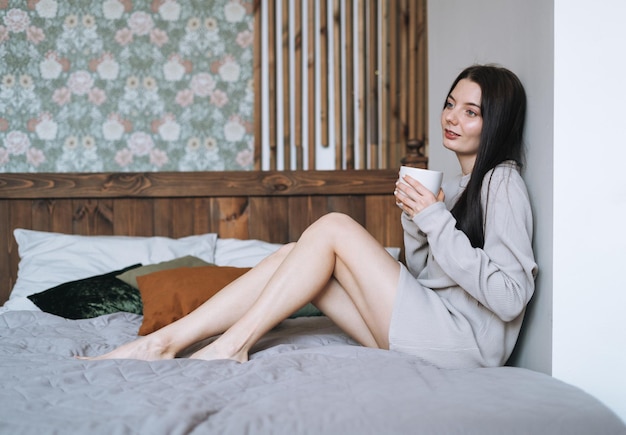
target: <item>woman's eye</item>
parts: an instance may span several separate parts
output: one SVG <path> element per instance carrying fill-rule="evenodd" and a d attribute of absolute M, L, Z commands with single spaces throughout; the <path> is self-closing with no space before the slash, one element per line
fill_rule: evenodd
<path fill-rule="evenodd" d="M 444 108 L 449 109 L 451 109 L 453 107 L 453 103 L 449 101 L 447 101 L 444 106 Z"/>
<path fill-rule="evenodd" d="M 474 117 L 478 115 L 477 113 L 471 110 L 467 110 L 467 114 L 471 117 Z"/>

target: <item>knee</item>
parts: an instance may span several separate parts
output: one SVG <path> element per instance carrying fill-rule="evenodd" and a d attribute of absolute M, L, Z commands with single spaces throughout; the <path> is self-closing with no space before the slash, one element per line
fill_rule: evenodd
<path fill-rule="evenodd" d="M 291 243 L 283 244 L 275 251 L 265 257 L 262 262 L 266 264 L 274 264 L 276 268 L 287 256 L 291 251 L 295 245 L 295 241 Z"/>
<path fill-rule="evenodd" d="M 344 213 L 338 212 L 330 212 L 322 217 L 320 220 L 329 221 L 333 226 L 337 227 L 341 227 L 350 226 L 356 224 L 356 222 L 353 218 L 348 215 Z"/>
<path fill-rule="evenodd" d="M 281 246 L 273 255 L 273 257 L 280 259 L 282 261 L 291 251 L 295 245 L 297 243 L 293 242 L 291 242 Z"/>
<path fill-rule="evenodd" d="M 310 228 L 323 232 L 325 234 L 331 234 L 336 231 L 340 234 L 344 234 L 352 228 L 359 225 L 355 220 L 346 214 L 337 212 L 330 212 L 317 220 Z"/>

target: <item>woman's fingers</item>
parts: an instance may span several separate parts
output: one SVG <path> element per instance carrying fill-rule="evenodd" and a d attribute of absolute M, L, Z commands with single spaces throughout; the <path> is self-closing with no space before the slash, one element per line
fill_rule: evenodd
<path fill-rule="evenodd" d="M 445 199 L 445 195 L 443 189 L 440 188 L 440 189 L 437 196 L 437 201 L 440 202 L 444 202 Z"/>
<path fill-rule="evenodd" d="M 396 188 L 394 192 L 396 203 L 404 212 L 408 214 L 411 218 L 417 213 L 415 200 L 412 198 L 418 195 L 414 188 L 403 183 L 399 181 L 396 184 Z"/>
<path fill-rule="evenodd" d="M 396 188 L 394 192 L 396 199 L 396 203 L 411 217 L 423 210 L 425 208 L 439 200 L 443 200 L 443 193 L 442 189 L 436 197 L 418 181 L 408 176 L 404 176 L 403 181 L 399 180 L 396 183 Z"/>

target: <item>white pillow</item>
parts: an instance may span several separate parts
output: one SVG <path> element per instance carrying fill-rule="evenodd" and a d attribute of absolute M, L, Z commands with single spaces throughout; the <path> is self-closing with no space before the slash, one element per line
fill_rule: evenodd
<path fill-rule="evenodd" d="M 15 229 L 14 235 L 17 242 L 20 259 L 17 279 L 10 295 L 10 299 L 26 297 L 62 283 L 113 271 L 138 263 L 145 265 L 166 261 L 188 255 L 192 255 L 214 264 L 214 255 L 217 235 L 213 233 L 185 237 L 177 239 L 162 237 L 96 236 L 85 236 L 19 229 Z"/>
<path fill-rule="evenodd" d="M 215 263 L 219 266 L 248 267 L 254 267 L 266 257 L 280 248 L 283 244 L 276 244 L 254 239 L 246 240 L 231 238 L 219 238 L 216 243 L 215 256 Z"/>
<path fill-rule="evenodd" d="M 224 239 L 218 238 L 215 251 L 215 264 L 220 266 L 251 267 L 256 266 L 260 261 L 280 248 L 283 244 L 278 244 L 257 240 Z M 400 253 L 400 248 L 396 247 L 387 247 L 386 249 L 397 261 Z"/>

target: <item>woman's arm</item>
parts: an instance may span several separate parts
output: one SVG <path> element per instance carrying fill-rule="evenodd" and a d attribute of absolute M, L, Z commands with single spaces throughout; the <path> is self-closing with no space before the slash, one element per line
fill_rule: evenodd
<path fill-rule="evenodd" d="M 425 209 L 414 217 L 414 221 L 427 236 L 432 254 L 443 271 L 455 282 L 474 298 L 505 321 L 511 321 L 521 313 L 533 294 L 536 269 L 532 248 L 532 215 L 525 185 L 518 171 L 505 167 L 499 167 L 494 170 L 492 179 L 488 173 L 483 186 L 483 208 L 485 220 L 485 243 L 482 249 L 472 247 L 466 235 L 455 228 L 455 220 L 442 203 L 437 203 Z"/>
<path fill-rule="evenodd" d="M 421 231 L 417 225 L 406 213 L 402 213 L 401 220 L 404 232 L 404 242 L 406 265 L 412 275 L 417 277 L 426 265 L 428 254 L 428 244 L 426 235 Z"/>

